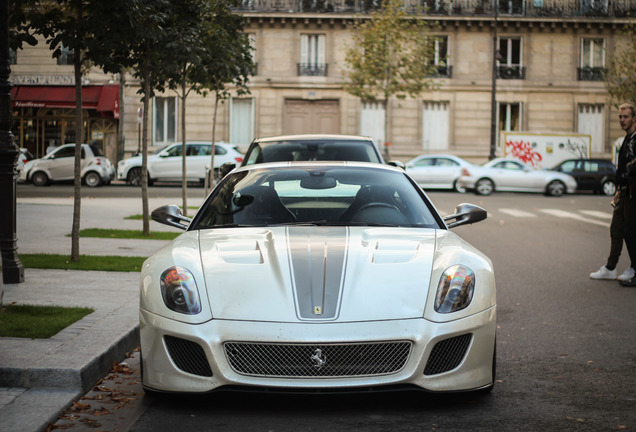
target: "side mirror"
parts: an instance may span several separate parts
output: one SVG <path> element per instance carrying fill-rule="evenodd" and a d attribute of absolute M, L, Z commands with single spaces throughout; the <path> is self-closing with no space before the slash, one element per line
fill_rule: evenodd
<path fill-rule="evenodd" d="M 185 230 L 193 219 L 183 216 L 182 212 L 179 206 L 175 205 L 166 205 L 156 209 L 152 211 L 151 215 L 151 219 L 157 222 L 170 226 Z"/>
<path fill-rule="evenodd" d="M 236 164 L 231 162 L 227 162 L 222 164 L 219 168 L 218 173 L 219 171 L 219 179 L 223 178 L 226 175 L 234 169 L 236 168 Z"/>
<path fill-rule="evenodd" d="M 405 170 L 405 165 L 403 162 L 395 160 L 394 160 L 386 162 L 388 165 L 400 168 L 404 170 Z"/>
<path fill-rule="evenodd" d="M 443 217 L 445 222 L 455 220 L 454 222 L 447 223 L 448 228 L 451 228 L 462 225 L 475 223 L 483 220 L 487 218 L 487 211 L 479 206 L 467 203 L 462 203 L 457 206 L 454 214 Z"/>

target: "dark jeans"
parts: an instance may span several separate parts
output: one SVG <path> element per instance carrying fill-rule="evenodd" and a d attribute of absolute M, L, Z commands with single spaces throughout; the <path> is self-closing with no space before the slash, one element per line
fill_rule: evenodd
<path fill-rule="evenodd" d="M 630 259 L 632 263 L 636 263 L 636 196 L 631 198 L 626 197 L 625 202 L 625 221 L 624 236 L 625 242 Z"/>
<path fill-rule="evenodd" d="M 615 204 L 610 225 L 610 253 L 608 257 L 606 267 L 609 269 L 615 269 L 618 263 L 623 247 L 625 227 L 625 222 L 627 218 L 627 207 L 626 202 L 630 199 L 624 194 L 620 194 L 613 204 Z"/>

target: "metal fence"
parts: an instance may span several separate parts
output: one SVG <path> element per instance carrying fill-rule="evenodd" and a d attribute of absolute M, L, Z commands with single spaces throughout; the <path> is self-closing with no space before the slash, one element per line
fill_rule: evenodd
<path fill-rule="evenodd" d="M 636 0 L 404 0 L 404 9 L 413 14 L 478 16 L 479 15 L 494 15 L 496 5 L 496 11 L 498 15 L 537 17 L 598 17 L 617 18 L 636 17 Z M 330 13 L 353 14 L 366 14 L 380 9 L 382 5 L 382 0 L 244 0 L 235 10 L 239 12 L 272 13 Z"/>

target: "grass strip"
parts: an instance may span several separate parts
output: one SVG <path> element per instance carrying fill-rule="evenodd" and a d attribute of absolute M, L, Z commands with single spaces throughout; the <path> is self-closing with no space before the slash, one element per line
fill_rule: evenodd
<path fill-rule="evenodd" d="M 20 254 L 19 258 L 25 268 L 53 269 L 76 270 L 101 271 L 130 272 L 135 272 L 140 271 L 142 264 L 146 258 L 134 256 L 116 256 L 80 255 L 80 260 L 76 262 L 71 261 L 70 255 L 54 254 Z"/>
<path fill-rule="evenodd" d="M 91 308 L 75 307 L 43 306 L 21 305 L 7 305 L 0 308 L 0 337 L 39 338 L 48 338 L 56 334 L 60 331 L 91 313 L 95 310 Z"/>
<path fill-rule="evenodd" d="M 80 237 L 104 238 L 127 239 L 135 239 L 166 240 L 172 240 L 182 233 L 179 232 L 152 232 L 148 235 L 145 235 L 142 230 L 105 229 L 99 228 L 88 228 L 80 230 Z M 72 236 L 69 233 L 67 237 Z"/>

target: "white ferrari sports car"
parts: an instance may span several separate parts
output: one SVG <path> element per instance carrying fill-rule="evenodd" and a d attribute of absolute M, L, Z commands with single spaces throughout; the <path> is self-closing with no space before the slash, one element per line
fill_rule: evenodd
<path fill-rule="evenodd" d="M 455 213 L 442 218 L 423 191 L 402 169 L 364 162 L 278 162 L 241 167 L 231 172 L 218 184 L 192 219 L 184 217 L 177 206 L 163 206 L 152 212 L 152 219 L 186 231 L 144 263 L 141 276 L 140 323 L 142 378 L 146 392 L 207 392 L 219 389 L 260 389 L 288 391 L 343 391 L 404 389 L 413 388 L 437 392 L 490 390 L 494 386 L 496 358 L 496 297 L 493 267 L 488 258 L 448 229 L 487 218 L 485 209 L 469 204 L 458 204 Z"/>

